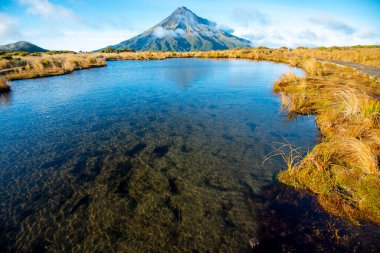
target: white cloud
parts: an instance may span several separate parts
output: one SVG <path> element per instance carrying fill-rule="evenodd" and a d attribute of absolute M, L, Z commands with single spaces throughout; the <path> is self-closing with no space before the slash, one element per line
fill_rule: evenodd
<path fill-rule="evenodd" d="M 156 38 L 162 39 L 168 37 L 173 37 L 175 38 L 179 36 L 180 37 L 181 37 L 185 36 L 186 32 L 185 30 L 178 28 L 175 30 L 168 30 L 160 26 L 159 26 L 155 28 L 154 27 L 153 34 Z"/>
<path fill-rule="evenodd" d="M 244 30 L 236 30 L 238 31 L 234 34 L 240 34 L 237 36 L 245 38 L 253 42 L 258 41 L 264 39 L 267 35 L 261 31 L 252 31 L 252 32 L 248 30 L 242 29 Z"/>
<path fill-rule="evenodd" d="M 313 28 L 312 31 L 304 28 L 299 29 L 296 27 L 291 27 L 280 29 L 277 27 L 272 26 L 265 29 L 257 29 L 253 30 L 249 28 L 241 27 L 236 29 L 234 35 L 248 39 L 252 41 L 253 46 L 262 46 L 275 47 L 277 48 L 283 46 L 294 48 L 300 46 L 314 47 L 325 46 L 341 46 L 365 44 L 378 44 L 380 40 L 380 36 L 377 37 L 376 33 L 368 32 L 370 33 L 363 33 L 361 38 L 356 32 L 354 35 L 348 34 L 340 34 L 337 37 L 337 32 L 323 29 L 324 28 Z"/>
<path fill-rule="evenodd" d="M 231 33 L 230 34 L 234 33 L 234 29 L 226 25 L 219 25 L 218 23 L 217 28 L 219 30 L 227 33 Z"/>
<path fill-rule="evenodd" d="M 84 20 L 73 12 L 70 8 L 52 2 L 48 0 L 17 0 L 21 5 L 25 7 L 25 12 L 43 18 L 35 22 L 44 24 L 26 28 L 19 26 L 20 35 L 18 39 L 30 41 L 44 48 L 52 50 L 57 50 L 90 51 L 102 48 L 106 46 L 116 44 L 126 39 L 136 35 L 128 25 L 127 28 L 124 21 L 124 28 L 119 23 L 115 24 L 115 19 L 111 20 L 104 18 L 102 23 L 90 23 L 89 20 Z M 15 40 L 8 35 L 5 36 L 9 44 Z M 4 22 L 0 22 L 0 35 L 1 33 L 1 28 Z M 7 24 L 5 27 L 9 27 Z"/>
<path fill-rule="evenodd" d="M 356 29 L 350 25 L 337 19 L 327 15 L 320 15 L 318 16 L 314 16 L 309 18 L 309 21 L 315 25 L 319 25 L 327 29 L 339 32 L 346 34 L 352 34 L 356 32 Z"/>
<path fill-rule="evenodd" d="M 306 46 L 310 47 L 319 45 L 319 43 L 325 43 L 325 41 L 322 42 L 317 35 L 306 30 L 299 31 L 295 29 L 279 29 L 276 27 L 268 27 L 259 29 L 257 28 L 253 30 L 251 28 L 241 27 L 236 30 L 235 35 L 251 40 L 253 46 L 262 46 L 273 47 L 277 48 L 283 46 L 289 47 Z"/>
<path fill-rule="evenodd" d="M 178 36 L 182 36 L 182 37 L 186 35 L 186 31 L 180 28 L 177 28 L 175 31 L 175 32 Z"/>
<path fill-rule="evenodd" d="M 234 20 L 244 26 L 248 26 L 250 24 L 268 25 L 270 22 L 268 15 L 258 10 L 254 9 L 239 8 L 235 8 L 232 12 L 232 16 Z"/>
<path fill-rule="evenodd" d="M 318 36 L 313 32 L 308 29 L 302 31 L 298 34 L 298 38 L 303 40 L 316 41 L 318 38 Z"/>
<path fill-rule="evenodd" d="M 271 21 L 263 25 L 258 22 L 253 22 L 249 11 L 245 12 L 246 18 L 239 19 L 233 18 L 231 25 L 234 25 L 235 30 L 234 35 L 248 39 L 252 42 L 253 46 L 259 46 L 278 47 L 285 46 L 294 48 L 300 46 L 314 47 L 323 46 L 346 46 L 362 44 L 378 44 L 380 40 L 380 33 L 373 27 L 364 27 L 353 22 L 347 22 L 341 17 L 330 16 L 325 14 L 317 15 L 313 15 L 316 13 L 310 12 L 292 16 L 282 16 L 286 14 L 275 12 L 268 12 L 267 20 Z M 232 13 L 236 12 L 236 8 Z"/>
<path fill-rule="evenodd" d="M 44 48 L 52 50 L 62 50 L 85 51 L 91 51 L 103 48 L 109 45 L 113 45 L 121 42 L 136 35 L 136 33 L 128 30 L 121 30 L 109 29 L 105 30 L 89 29 L 84 29 L 80 30 L 70 30 L 60 31 L 47 35 L 46 31 L 42 31 L 39 34 L 38 31 L 29 31 L 24 36 L 36 44 Z"/>
<path fill-rule="evenodd" d="M 67 22 L 75 22 L 79 21 L 79 17 L 76 16 L 72 10 L 61 5 L 51 3 L 49 0 L 19 0 L 19 3 L 23 5 L 27 6 L 27 12 L 31 14 L 38 15 L 42 16 L 46 18 L 50 18 L 59 20 L 63 20 Z"/>
<path fill-rule="evenodd" d="M 0 26 L 0 39 L 1 41 L 5 41 L 8 39 L 15 39 L 19 36 L 18 27 L 19 23 L 18 19 L 9 15 L 5 13 L 1 13 L 0 11 L 0 21 L 1 19 Z"/>
<path fill-rule="evenodd" d="M 359 37 L 363 39 L 374 39 L 378 41 L 380 41 L 380 33 L 378 32 L 377 32 L 370 30 L 366 30 L 364 31 L 360 31 L 358 34 Z"/>

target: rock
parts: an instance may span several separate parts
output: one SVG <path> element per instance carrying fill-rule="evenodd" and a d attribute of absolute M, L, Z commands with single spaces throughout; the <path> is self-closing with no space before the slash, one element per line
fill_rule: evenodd
<path fill-rule="evenodd" d="M 254 237 L 250 239 L 249 242 L 251 248 L 253 249 L 257 247 L 260 243 L 258 239 L 255 237 Z"/>

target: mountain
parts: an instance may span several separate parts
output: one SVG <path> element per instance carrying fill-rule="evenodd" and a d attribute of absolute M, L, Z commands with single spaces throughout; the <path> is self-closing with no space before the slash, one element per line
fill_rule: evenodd
<path fill-rule="evenodd" d="M 118 49 L 127 48 L 139 51 L 155 50 L 166 51 L 197 51 L 220 50 L 234 48 L 250 47 L 250 41 L 234 36 L 224 29 L 220 28 L 217 24 L 208 20 L 198 16 L 185 7 L 178 7 L 171 15 L 161 22 L 144 32 L 128 40 L 122 42 L 116 45 L 110 46 L 111 48 Z"/>
<path fill-rule="evenodd" d="M 20 51 L 32 53 L 37 52 L 47 52 L 48 50 L 41 48 L 31 43 L 23 41 L 18 41 L 18 42 L 5 45 L 0 45 L 0 51 L 4 51 L 15 52 Z"/>

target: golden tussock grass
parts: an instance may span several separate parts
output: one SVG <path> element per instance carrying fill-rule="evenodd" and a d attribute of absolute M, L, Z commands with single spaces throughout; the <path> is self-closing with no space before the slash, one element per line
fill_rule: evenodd
<path fill-rule="evenodd" d="M 339 48 L 317 49 L 293 49 L 295 50 L 281 49 L 251 48 L 248 49 L 240 49 L 220 51 L 198 52 L 162 52 L 158 51 L 152 52 L 131 52 L 109 53 L 80 53 L 76 54 L 70 53 L 51 54 L 46 53 L 38 55 L 12 56 L 12 57 L 26 62 L 25 68 L 20 69 L 8 75 L 8 79 L 18 79 L 63 74 L 68 73 L 75 70 L 107 65 L 105 60 L 160 60 L 170 58 L 188 58 L 192 57 L 203 58 L 232 58 L 236 59 L 265 60 L 276 62 L 283 62 L 294 66 L 301 67 L 310 75 L 322 76 L 326 74 L 321 63 L 314 59 L 320 58 L 350 61 L 373 66 L 380 66 L 380 48 Z M 0 70 L 14 67 L 15 59 L 11 60 L 3 58 L 0 58 Z"/>
<path fill-rule="evenodd" d="M 380 146 L 380 104 L 378 98 L 380 94 L 380 83 L 376 80 L 372 80 L 367 76 L 350 69 L 323 63 L 322 68 L 322 73 L 329 73 L 321 76 L 318 71 L 308 71 L 308 75 L 304 78 L 299 78 L 289 75 L 284 76 L 274 86 L 275 92 L 287 98 L 282 100 L 283 104 L 290 113 L 315 113 L 317 124 L 323 137 L 322 142 L 315 147 L 298 165 L 279 174 L 280 181 L 300 189 L 306 189 L 316 194 L 321 205 L 327 210 L 337 215 L 347 217 L 354 221 L 364 219 L 380 224 L 380 204 L 378 200 L 380 196 L 380 172 L 379 168 Z M 301 80 L 305 81 L 302 85 Z"/>
<path fill-rule="evenodd" d="M 298 55 L 304 57 L 321 58 L 325 59 L 345 61 L 349 62 L 353 62 L 376 67 L 380 67 L 380 51 L 379 47 L 371 47 L 358 48 L 352 47 L 343 48 L 331 47 L 333 48 L 311 49 L 296 49 L 292 51 L 292 55 Z"/>
<path fill-rule="evenodd" d="M 69 73 L 75 70 L 84 69 L 95 67 L 100 67 L 106 65 L 105 59 L 99 56 L 91 54 L 75 54 L 67 53 L 65 54 L 61 54 L 53 55 L 43 54 L 40 56 L 30 56 L 30 55 L 18 58 L 26 64 L 20 68 L 18 68 L 6 74 L 7 79 L 20 79 L 41 77 L 48 76 L 64 74 Z M 6 63 L 2 65 L 7 66 Z"/>
<path fill-rule="evenodd" d="M 0 69 L 6 69 L 11 67 L 10 63 L 9 65 L 9 60 L 3 59 L 0 58 Z"/>

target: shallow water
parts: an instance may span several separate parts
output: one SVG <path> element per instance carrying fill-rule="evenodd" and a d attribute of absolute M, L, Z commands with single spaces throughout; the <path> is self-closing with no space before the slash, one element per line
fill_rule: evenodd
<path fill-rule="evenodd" d="M 276 156 L 262 164 L 265 157 L 285 142 L 306 149 L 316 144 L 319 135 L 312 117 L 287 122 L 287 115 L 280 111 L 278 97 L 272 94 L 272 83 L 291 68 L 282 64 L 236 60 L 172 59 L 162 61 L 125 61 L 109 62 L 106 68 L 85 70 L 62 76 L 13 82 L 13 92 L 0 99 L 0 193 L 1 205 L 0 230 L 0 249 L 24 251 L 95 251 L 162 252 L 207 251 L 240 252 L 249 251 L 249 238 L 258 238 L 273 215 L 268 215 L 276 200 L 272 193 L 278 186 L 272 179 L 285 164 Z M 268 244 L 282 244 L 277 240 L 265 239 Z M 297 210 L 305 210 L 309 207 L 301 205 Z M 298 74 L 303 74 L 299 69 L 291 69 Z"/>

